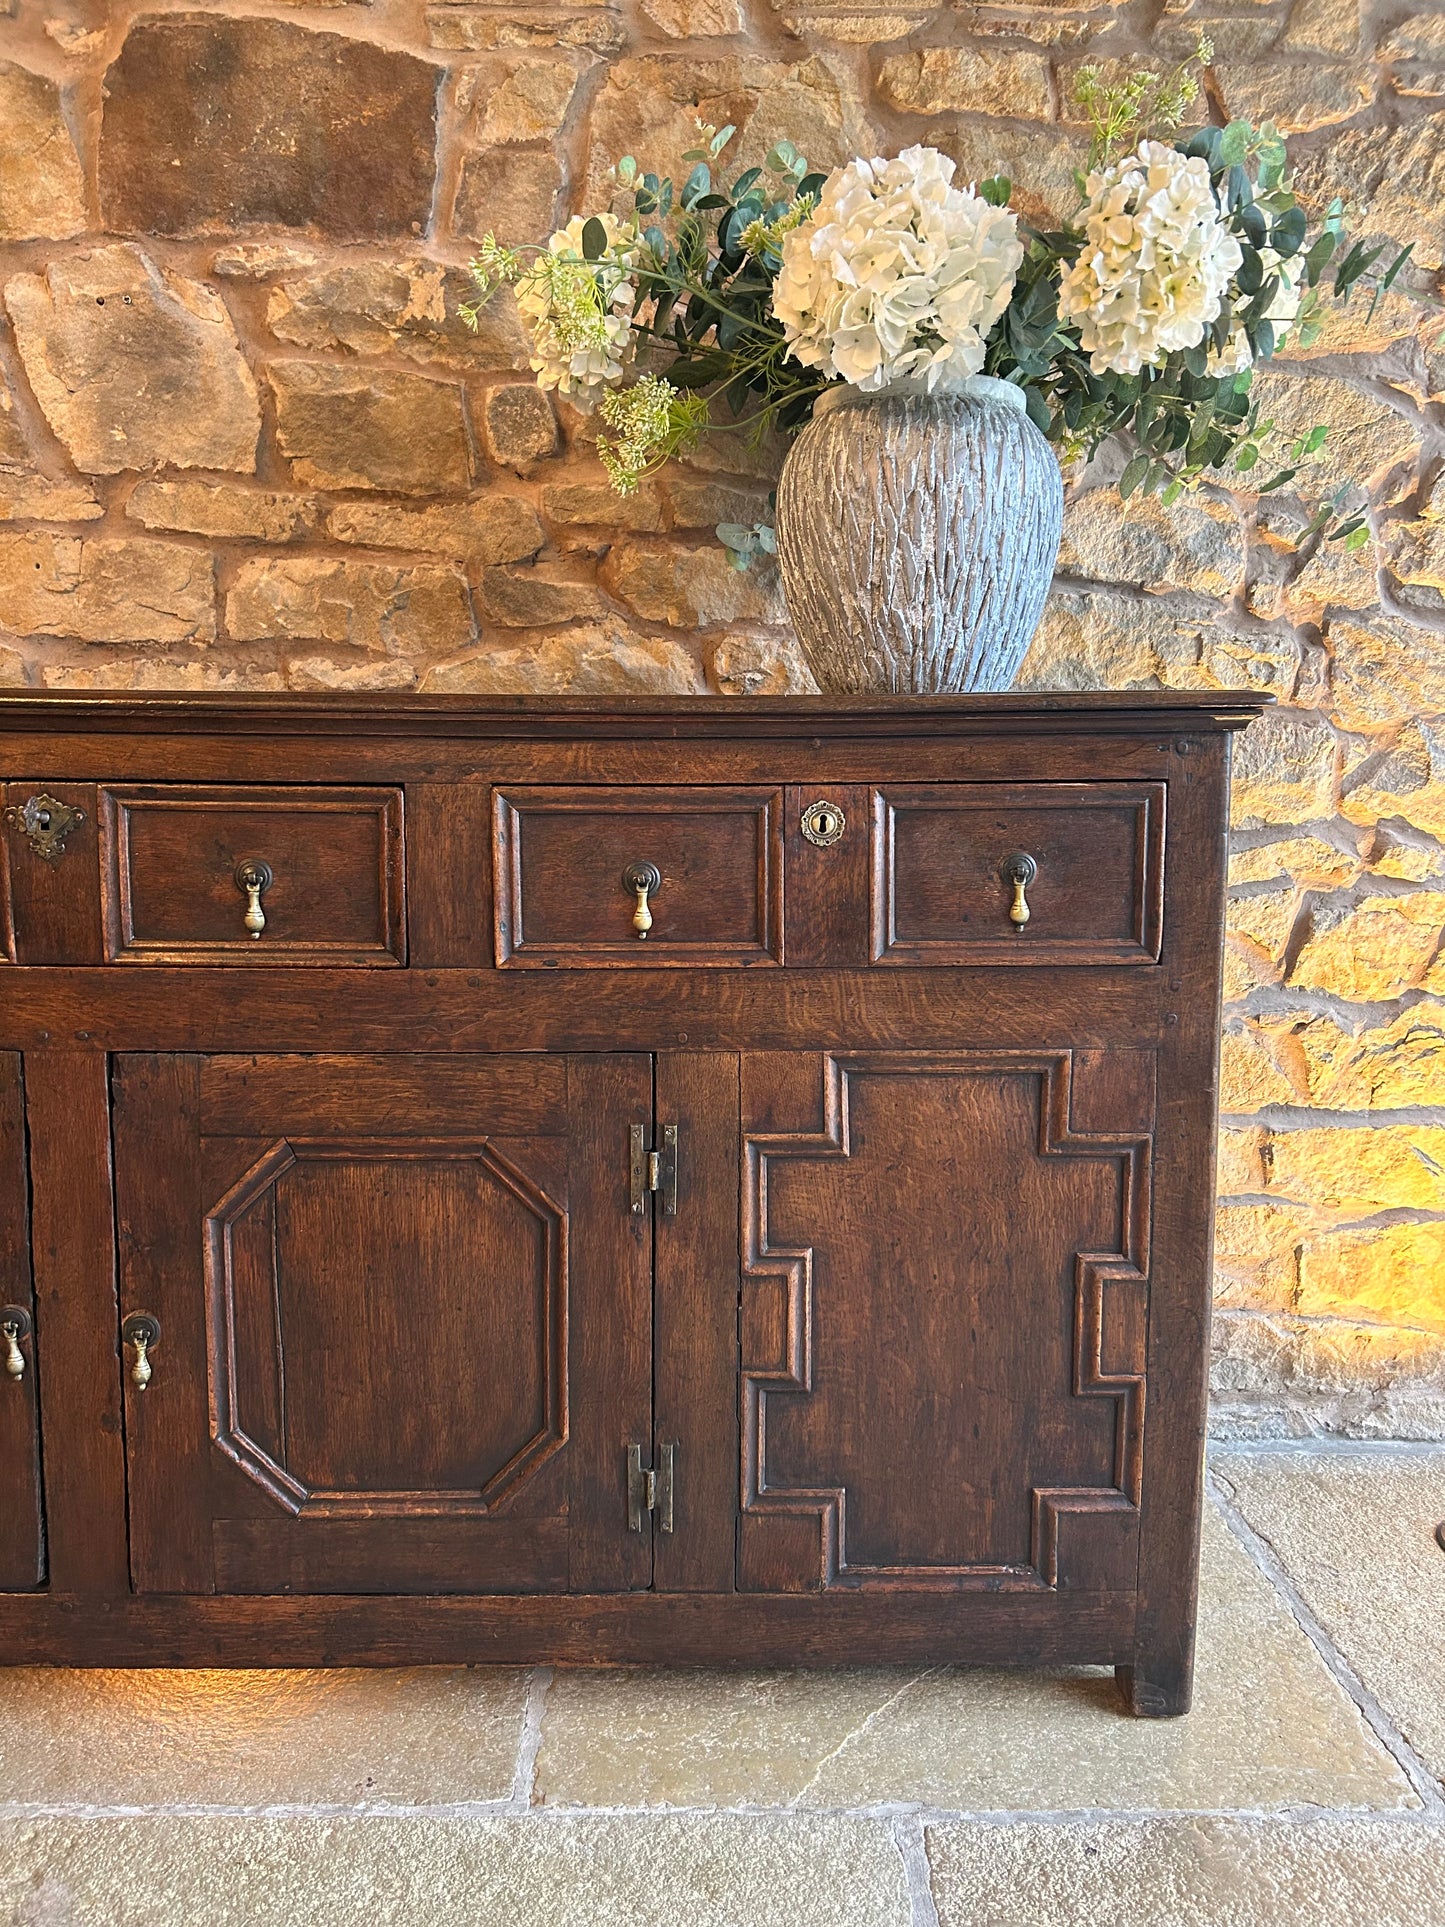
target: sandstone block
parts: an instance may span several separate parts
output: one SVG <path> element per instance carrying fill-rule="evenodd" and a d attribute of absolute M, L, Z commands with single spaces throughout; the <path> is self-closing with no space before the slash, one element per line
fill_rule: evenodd
<path fill-rule="evenodd" d="M 287 687 L 283 673 L 256 660 L 220 659 L 212 653 L 174 658 L 147 652 L 95 662 L 46 662 L 40 666 L 39 683 L 46 690 L 98 690 L 148 692 L 220 691 L 233 692 L 279 691 Z"/>
<path fill-rule="evenodd" d="M 9 648 L 0 647 L 0 687 L 11 688 L 25 687 L 27 681 L 27 666 L 23 656 Z"/>
<path fill-rule="evenodd" d="M 458 104 L 472 112 L 471 136 L 481 145 L 497 145 L 551 139 L 559 134 L 578 86 L 580 66 L 563 54 L 495 58 L 463 76 Z"/>
<path fill-rule="evenodd" d="M 931 47 L 885 57 L 878 73 L 878 90 L 887 105 L 914 114 L 986 113 L 1024 119 L 1047 120 L 1053 115 L 1048 66 L 1043 57 L 1020 51 L 972 47 Z"/>
<path fill-rule="evenodd" d="M 1261 827 L 1274 824 L 1296 825 L 1331 816 L 1335 813 L 1335 781 L 1339 754 L 1338 741 L 1326 721 L 1313 712 L 1279 708 L 1266 713 L 1245 730 L 1235 744 L 1233 770 L 1233 821 L 1241 827 Z"/>
<path fill-rule="evenodd" d="M 746 17 L 739 0 L 641 0 L 643 12 L 669 37 L 679 39 L 725 36 L 739 33 L 745 30 Z"/>
<path fill-rule="evenodd" d="M 490 234 L 504 247 L 545 242 L 556 224 L 557 202 L 565 177 L 555 150 L 512 152 L 502 149 L 487 149 L 464 157 L 454 216 L 454 229 L 463 238 L 480 241 Z"/>
<path fill-rule="evenodd" d="M 478 606 L 485 622 L 510 627 L 542 626 L 601 616 L 602 604 L 594 577 L 570 563 L 540 563 L 531 565 L 488 568 L 482 574 Z"/>
<path fill-rule="evenodd" d="M 1355 903 L 1325 899 L 1310 910 L 1308 933 L 1291 969 L 1289 980 L 1295 986 L 1329 991 L 1354 1001 L 1366 1002 L 1397 997 L 1421 981 L 1438 948 L 1445 925 L 1445 893 L 1421 891 L 1406 894 L 1365 896 Z"/>
<path fill-rule="evenodd" d="M 1356 52 L 1360 39 L 1360 0 L 1295 0 L 1281 45 L 1291 51 L 1311 53 L 1345 55 Z"/>
<path fill-rule="evenodd" d="M 557 46 L 613 57 L 627 45 L 627 29 L 613 6 L 580 1 L 576 12 L 548 5 L 521 8 L 491 4 L 473 5 L 443 4 L 427 8 L 426 23 L 430 46 L 443 50 L 484 51 Z"/>
<path fill-rule="evenodd" d="M 414 495 L 461 493 L 471 484 L 462 387 L 454 382 L 394 371 L 302 362 L 278 362 L 267 371 L 277 407 L 277 445 L 302 483 L 323 488 L 367 488 Z"/>
<path fill-rule="evenodd" d="M 1411 425 L 1394 409 L 1327 376 L 1290 373 L 1275 364 L 1256 373 L 1250 396 L 1259 402 L 1261 420 L 1273 420 L 1277 430 L 1272 446 L 1281 451 L 1319 424 L 1330 431 L 1319 453 L 1309 461 L 1301 484 L 1320 494 L 1341 483 L 1365 484 L 1414 453 L 1417 437 Z"/>
<path fill-rule="evenodd" d="M 413 662 L 401 659 L 369 660 L 360 664 L 338 662 L 326 656 L 306 656 L 293 659 L 287 666 L 286 686 L 296 689 L 325 689 L 350 691 L 414 690 L 418 681 L 418 670 Z"/>
<path fill-rule="evenodd" d="M 1281 975 L 1281 967 L 1251 940 L 1240 937 L 1227 937 L 1224 943 L 1222 993 L 1226 1006 L 1241 1001 L 1262 987 L 1277 984 Z"/>
<path fill-rule="evenodd" d="M 608 591 L 645 620 L 664 622 L 675 628 L 691 628 L 744 621 L 779 622 L 785 621 L 785 609 L 775 566 L 755 561 L 748 571 L 735 570 L 717 542 L 700 548 L 637 542 L 617 544 L 608 555 L 600 577 Z"/>
<path fill-rule="evenodd" d="M 315 249 L 294 241 L 230 242 L 217 249 L 212 258 L 212 272 L 225 279 L 262 280 L 281 273 L 299 273 L 316 267 L 319 257 Z"/>
<path fill-rule="evenodd" d="M 367 546 L 414 550 L 489 565 L 516 561 L 535 554 L 546 539 L 535 511 L 527 500 L 498 491 L 488 491 L 463 504 L 434 503 L 414 508 L 388 503 L 351 502 L 332 509 L 327 513 L 327 532 L 333 539 Z"/>
<path fill-rule="evenodd" d="M 624 154 L 632 154 L 642 166 L 672 172 L 677 154 L 695 144 L 697 119 L 716 125 L 733 124 L 740 131 L 727 150 L 727 166 L 739 170 L 759 163 L 778 139 L 789 138 L 814 166 L 826 169 L 846 159 L 850 151 L 876 151 L 856 104 L 846 101 L 841 80 L 824 59 L 816 56 L 793 65 L 761 61 L 755 57 L 700 61 L 662 56 L 643 56 L 618 60 L 610 69 L 592 110 L 585 205 L 605 202 L 607 169 Z"/>
<path fill-rule="evenodd" d="M 657 481 L 648 477 L 631 496 L 621 497 L 605 479 L 549 483 L 541 490 L 541 509 L 549 523 L 567 529 L 580 526 L 656 533 L 665 526 L 663 501 Z"/>
<path fill-rule="evenodd" d="M 1355 823 L 1372 824 L 1381 819 L 1403 818 L 1410 825 L 1434 835 L 1445 835 L 1445 734 L 1438 725 L 1410 721 L 1388 748 L 1370 755 L 1343 778 L 1342 812 Z"/>
<path fill-rule="evenodd" d="M 99 519 L 105 512 L 89 485 L 78 481 L 55 481 L 35 471 L 0 470 L 0 521 L 40 520 L 45 521 L 86 522 Z"/>
<path fill-rule="evenodd" d="M 0 468 L 24 470 L 31 467 L 31 452 L 9 387 L 0 378 Z"/>
<path fill-rule="evenodd" d="M 549 396 L 532 383 L 510 383 L 489 389 L 480 403 L 481 424 L 486 452 L 493 463 L 524 474 L 536 463 L 556 453 L 558 445 L 556 417 Z"/>
<path fill-rule="evenodd" d="M 1318 836 L 1286 836 L 1232 850 L 1229 865 L 1230 885 L 1265 882 L 1287 878 L 1311 888 L 1338 887 L 1357 880 L 1363 863 L 1357 849 L 1343 848 Z"/>
<path fill-rule="evenodd" d="M 1286 589 L 1286 604 L 1292 614 L 1317 620 L 1328 608 L 1364 610 L 1378 601 L 1378 573 L 1372 547 L 1347 553 L 1341 543 L 1321 542 Z"/>
<path fill-rule="evenodd" d="M 640 634 L 612 618 L 517 644 L 490 646 L 456 662 L 441 665 L 428 672 L 421 686 L 428 691 L 485 694 L 529 693 L 550 694 L 705 693 L 706 685 L 698 660 L 675 637 Z"/>
<path fill-rule="evenodd" d="M 1027 220 L 1055 223 L 1073 213 L 1079 202 L 1074 174 L 1088 165 L 1089 141 L 1081 135 L 1045 127 L 1017 128 L 1003 121 L 972 118 L 964 121 L 946 120 L 929 128 L 922 138 L 953 158 L 957 165 L 956 181 L 964 185 L 1002 173 L 1015 183 L 1010 206 Z"/>
<path fill-rule="evenodd" d="M 1445 60 L 1445 14 L 1424 12 L 1417 8 L 1412 8 L 1392 26 L 1381 40 L 1378 51 L 1380 57 L 1391 61 L 1416 58 Z"/>
<path fill-rule="evenodd" d="M 126 505 L 127 518 L 141 522 L 146 528 L 176 530 L 205 536 L 250 538 L 276 544 L 288 542 L 311 531 L 317 519 L 314 507 L 306 498 L 262 489 L 190 480 L 176 481 L 149 480 L 138 484 Z"/>
<path fill-rule="evenodd" d="M 1400 1209 L 1445 1210 L 1445 1127 L 1420 1125 L 1375 1127 L 1339 1126 L 1260 1133 L 1268 1182 L 1254 1187 L 1349 1220 Z"/>
<path fill-rule="evenodd" d="M 82 231 L 87 223 L 83 172 L 61 111 L 58 87 L 53 81 L 8 62 L 0 61 L 0 241 L 69 237 Z"/>
<path fill-rule="evenodd" d="M 1426 115 L 1394 128 L 1349 128 L 1303 157 L 1296 170 L 1296 188 L 1307 205 L 1320 213 L 1334 196 L 1369 207 L 1366 232 L 1389 237 L 1401 246 L 1415 242 L 1415 264 L 1435 270 L 1445 263 L 1445 141 L 1439 116 Z"/>
<path fill-rule="evenodd" d="M 211 557 L 195 549 L 161 541 L 0 532 L 0 626 L 17 635 L 66 637 L 88 642 L 210 642 L 215 635 L 214 578 Z"/>
<path fill-rule="evenodd" d="M 254 469 L 261 416 L 256 387 L 225 306 L 205 285 L 159 268 L 136 247 L 114 244 L 71 259 L 53 261 L 42 274 L 19 274 L 6 283 L 5 298 L 27 377 L 47 421 L 78 467 L 94 474 L 166 466 L 249 471 Z"/>
<path fill-rule="evenodd" d="M 1058 566 L 1066 572 L 1155 590 L 1184 589 L 1221 599 L 1232 595 L 1243 583 L 1245 542 L 1234 510 L 1198 495 L 1166 508 L 1154 497 L 1139 497 L 1122 504 L 1112 487 L 1070 493 L 1066 508 Z"/>
<path fill-rule="evenodd" d="M 680 474 L 670 478 L 667 484 L 667 499 L 670 507 L 672 526 L 681 529 L 714 528 L 721 523 L 735 523 L 750 526 L 758 522 L 770 523 L 773 519 L 766 492 L 760 488 L 727 481 L 690 477 Z"/>
<path fill-rule="evenodd" d="M 401 657 L 431 655 L 463 648 L 474 639 L 466 582 L 451 568 L 377 563 L 312 555 L 244 560 L 226 597 L 226 621 L 229 635 L 241 641 L 281 638 L 343 644 L 379 654 Z"/>
<path fill-rule="evenodd" d="M 1235 1018 L 1226 1023 L 1221 1036 L 1219 1080 L 1220 1110 L 1226 1116 L 1244 1116 L 1278 1104 L 1295 1104 L 1302 1101 L 1300 1092 L 1261 1037 L 1258 1026 L 1248 1020 Z M 1252 1253 L 1254 1247 L 1246 1243 L 1245 1250 Z"/>
<path fill-rule="evenodd" d="M 338 238 L 371 239 L 420 231 L 429 218 L 435 168 L 437 68 L 407 53 L 265 17 L 229 19 L 211 13 L 142 18 L 131 27 L 118 58 L 107 72 L 100 152 L 100 190 L 105 223 L 112 229 L 183 235 L 263 225 L 313 229 Z"/>
<path fill-rule="evenodd" d="M 1246 894 L 1231 894 L 1226 906 L 1226 928 L 1231 935 L 1246 937 L 1276 961 L 1281 958 L 1297 921 L 1300 905 L 1300 893 L 1291 885 L 1281 889 L 1251 890 Z"/>
<path fill-rule="evenodd" d="M 817 685 L 792 632 L 757 632 L 736 631 L 723 636 L 714 646 L 709 663 L 711 683 L 723 695 L 817 694 Z"/>
<path fill-rule="evenodd" d="M 361 355 L 392 355 L 473 373 L 486 366 L 525 366 L 527 353 L 511 294 L 500 293 L 481 311 L 475 331 L 461 318 L 457 303 L 467 290 L 460 272 L 433 261 L 415 260 L 354 261 L 284 281 L 269 292 L 266 324 L 280 341 L 318 351 L 347 351 Z"/>
<path fill-rule="evenodd" d="M 1346 729 L 1369 730 L 1396 725 L 1408 718 L 1445 709 L 1445 654 L 1439 637 L 1402 620 L 1379 614 L 1349 618 L 1337 614 L 1330 619 L 1328 637 L 1333 660 L 1333 709 Z"/>
<path fill-rule="evenodd" d="M 1375 67 L 1361 63 L 1333 65 L 1254 61 L 1244 64 L 1221 64 L 1214 68 L 1231 114 L 1254 121 L 1273 120 L 1284 134 L 1298 134 L 1349 119 L 1374 100 L 1379 86 Z"/>
<path fill-rule="evenodd" d="M 1304 1240 L 1300 1253 L 1297 1311 L 1303 1316 L 1342 1315 L 1445 1336 L 1445 1223 L 1413 1223 L 1324 1233 Z"/>
<path fill-rule="evenodd" d="M 1363 1015 L 1353 1024 L 1331 1014 L 1298 1012 L 1262 1015 L 1253 1024 L 1256 1040 L 1296 1090 L 1294 1101 L 1336 1111 L 1386 1110 L 1439 1105 L 1445 1086 L 1445 1003 L 1427 997 L 1387 1022 L 1373 1022 Z"/>

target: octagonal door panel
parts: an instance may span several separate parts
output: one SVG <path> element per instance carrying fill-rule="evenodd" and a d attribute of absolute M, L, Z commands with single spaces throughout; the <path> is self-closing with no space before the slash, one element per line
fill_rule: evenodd
<path fill-rule="evenodd" d="M 161 1327 L 144 1392 L 128 1380 L 132 1576 L 139 1591 L 466 1593 L 624 1589 L 649 1583 L 647 1539 L 627 1529 L 623 1476 L 627 1444 L 650 1430 L 650 1228 L 630 1213 L 621 1177 L 630 1124 L 650 1118 L 651 1072 L 646 1057 L 119 1057 L 115 1101 L 123 1315 L 148 1311 Z"/>

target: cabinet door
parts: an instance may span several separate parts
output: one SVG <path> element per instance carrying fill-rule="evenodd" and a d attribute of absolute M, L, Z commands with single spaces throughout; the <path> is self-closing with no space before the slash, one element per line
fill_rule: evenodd
<path fill-rule="evenodd" d="M 1154 1075 L 1152 1052 L 1043 1050 L 931 1054 L 756 1054 L 743 1060 L 744 1152 L 740 1587 L 754 1590 L 863 1589 L 1130 1590 L 1137 1571 Z"/>
<path fill-rule="evenodd" d="M 0 1590 L 30 1589 L 46 1578 L 39 1459 L 37 1355 L 30 1256 L 28 1195 L 20 1056 L 5 1052 L 0 1055 L 0 1334 L 0 1479 Z"/>
<path fill-rule="evenodd" d="M 133 1582 L 139 1591 L 461 1593 L 624 1590 L 651 1582 L 651 1533 L 628 1530 L 626 1446 L 649 1437 L 651 1414 L 651 1217 L 628 1208 L 629 1126 L 651 1120 L 650 1058 L 451 1055 L 439 1057 L 118 1057 L 114 1088 L 123 1321 L 144 1312 L 158 1323 L 146 1388 L 136 1383 L 137 1347 L 124 1342 Z"/>

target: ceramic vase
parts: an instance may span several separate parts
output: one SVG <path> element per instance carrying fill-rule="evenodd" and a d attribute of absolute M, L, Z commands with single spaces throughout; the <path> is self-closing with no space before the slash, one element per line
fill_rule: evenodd
<path fill-rule="evenodd" d="M 989 377 L 974 377 L 929 396 L 915 380 L 870 394 L 843 384 L 825 391 L 786 457 L 778 489 L 777 544 L 783 587 L 799 642 L 821 690 L 836 693 L 938 694 L 1008 689 L 1018 673 L 1048 593 L 1060 537 L 1064 494 L 1057 457 L 1027 413 L 1018 387 Z"/>

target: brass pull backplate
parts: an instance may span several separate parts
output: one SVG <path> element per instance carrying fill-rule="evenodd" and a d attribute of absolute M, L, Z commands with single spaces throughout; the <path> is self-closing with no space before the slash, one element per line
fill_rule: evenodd
<path fill-rule="evenodd" d="M 151 1381 L 153 1370 L 149 1354 L 160 1341 L 160 1324 L 153 1315 L 143 1312 L 129 1314 L 122 1326 L 122 1340 L 134 1349 L 135 1357 L 130 1373 L 131 1381 L 138 1392 L 144 1392 Z"/>
<path fill-rule="evenodd" d="M 1026 852 L 1018 851 L 1006 858 L 1000 870 L 1001 879 L 1011 887 L 1011 900 L 1008 913 L 1017 934 L 1021 934 L 1031 915 L 1026 893 L 1037 877 L 1038 867 L 1036 860 Z"/>
<path fill-rule="evenodd" d="M 28 1337 L 33 1329 L 31 1315 L 25 1307 L 12 1304 L 0 1307 L 0 1338 L 3 1342 L 5 1374 L 16 1382 L 23 1378 L 26 1363 L 20 1341 Z"/>
<path fill-rule="evenodd" d="M 269 865 L 260 858 L 245 858 L 237 865 L 234 876 L 237 887 L 247 898 L 242 924 L 250 937 L 258 940 L 266 927 L 266 917 L 260 900 L 273 883 L 273 874 Z"/>
<path fill-rule="evenodd" d="M 661 888 L 662 879 L 656 866 L 646 862 L 637 862 L 628 866 L 622 877 L 623 886 L 636 897 L 632 925 L 639 940 L 646 940 L 654 921 L 648 899 Z"/>

